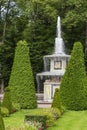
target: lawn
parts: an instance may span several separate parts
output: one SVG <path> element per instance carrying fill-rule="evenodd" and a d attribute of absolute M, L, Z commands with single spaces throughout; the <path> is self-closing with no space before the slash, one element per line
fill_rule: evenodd
<path fill-rule="evenodd" d="M 24 119 L 25 115 L 34 113 L 40 110 L 38 109 L 34 109 L 30 110 L 21 110 L 15 113 L 10 115 L 10 117 L 5 117 L 4 120 L 6 130 L 15 130 L 20 129 L 21 130 L 21 128 L 23 128 L 24 123 Z"/>
<path fill-rule="evenodd" d="M 64 115 L 56 121 L 54 126 L 52 127 L 50 127 L 46 130 L 87 130 L 87 111 L 68 111 L 64 113 Z M 22 110 L 13 114 L 9 117 L 4 118 L 4 122 L 5 124 L 6 130 L 18 130 L 16 129 L 20 130 L 18 129 L 23 130 L 21 129 L 23 126 L 24 122 L 24 118 L 26 114 L 33 114 L 37 112 L 41 111 L 41 109 L 35 109 L 31 110 Z"/>
<path fill-rule="evenodd" d="M 56 125 L 52 127 L 50 127 L 46 130 L 87 130 L 87 111 L 67 111 L 58 121 L 57 119 Z"/>

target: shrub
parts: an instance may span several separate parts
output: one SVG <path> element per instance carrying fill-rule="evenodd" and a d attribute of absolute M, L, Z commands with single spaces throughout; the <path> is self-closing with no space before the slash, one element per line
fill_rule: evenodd
<path fill-rule="evenodd" d="M 8 117 L 9 115 L 9 110 L 7 108 L 3 107 L 1 107 L 1 115 L 4 117 Z"/>
<path fill-rule="evenodd" d="M 21 108 L 20 109 L 20 104 L 18 103 L 12 103 L 12 111 L 11 112 L 13 113 L 20 110 Z"/>
<path fill-rule="evenodd" d="M 40 112 L 37 111 L 32 115 L 37 116 L 46 116 L 46 127 L 51 126 L 53 126 L 55 124 L 55 120 L 59 118 L 61 115 L 61 113 L 59 109 L 57 108 L 50 108 L 46 109 L 42 109 L 38 111 Z"/>
<path fill-rule="evenodd" d="M 17 47 L 16 47 L 14 60 L 11 74 L 9 84 L 10 89 L 11 87 L 11 97 L 13 102 L 15 103 L 19 103 L 21 108 L 25 108 L 23 109 L 30 108 L 36 108 L 37 106 L 36 96 L 35 92 L 35 88 L 33 76 L 31 66 L 29 55 L 29 49 L 26 42 L 24 41 L 20 41 L 17 43 Z"/>
<path fill-rule="evenodd" d="M 2 104 L 2 107 L 4 107 L 8 109 L 9 111 L 9 113 L 11 113 L 12 107 L 12 105 L 10 93 L 10 88 L 6 87 L 5 90 L 4 96 Z"/>
<path fill-rule="evenodd" d="M 1 114 L 0 117 L 0 130 L 5 130 L 4 124 Z"/>
<path fill-rule="evenodd" d="M 37 127 L 37 129 L 41 129 L 39 128 L 45 129 L 46 127 L 46 116 L 44 115 L 26 115 L 25 118 L 25 123 L 26 121 L 29 125 L 33 125 Z"/>
<path fill-rule="evenodd" d="M 58 88 L 56 88 L 55 91 L 53 99 L 52 106 L 51 107 L 55 108 L 59 108 L 61 111 L 61 107 L 60 96 L 60 92 Z"/>
<path fill-rule="evenodd" d="M 80 42 L 76 42 L 78 43 L 75 43 L 72 51 L 70 61 L 69 59 L 68 65 L 66 69 L 66 71 L 62 79 L 61 85 L 60 88 L 60 94 L 61 100 L 63 104 L 67 109 L 74 110 L 85 110 L 83 109 L 87 108 L 87 101 L 86 96 L 87 98 L 86 92 L 87 88 L 85 89 L 83 89 L 87 86 L 86 83 L 87 85 L 86 79 L 86 75 L 84 63 L 84 59 L 83 48 Z"/>
<path fill-rule="evenodd" d="M 5 130 L 5 128 L 3 120 L 1 113 L 1 101 L 0 104 L 0 130 Z"/>
<path fill-rule="evenodd" d="M 56 108 L 51 108 L 50 110 L 49 108 L 49 113 L 50 111 L 54 119 L 58 119 L 61 115 L 62 114 L 60 109 Z"/>

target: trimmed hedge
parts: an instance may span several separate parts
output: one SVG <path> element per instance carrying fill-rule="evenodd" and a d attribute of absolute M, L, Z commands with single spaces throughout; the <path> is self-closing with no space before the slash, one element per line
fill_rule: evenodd
<path fill-rule="evenodd" d="M 67 109 L 74 110 L 83 110 L 87 108 L 87 98 L 86 100 L 87 94 L 86 95 L 87 88 L 86 73 L 85 71 L 84 60 L 83 48 L 80 42 L 76 42 L 74 45 L 71 55 L 71 57 L 68 63 L 68 65 L 66 69 L 66 71 L 62 79 L 62 80 L 60 88 L 60 92 L 61 100 L 63 104 Z"/>
<path fill-rule="evenodd" d="M 26 115 L 25 118 L 25 122 L 32 123 L 38 123 L 36 124 L 41 123 L 41 128 L 45 129 L 46 127 L 46 121 L 47 117 L 44 115 Z M 38 125 L 38 127 L 39 127 L 39 126 Z"/>
<path fill-rule="evenodd" d="M 52 106 L 51 107 L 55 108 L 59 108 L 59 110 L 61 110 L 61 106 L 60 97 L 60 90 L 57 88 L 56 87 L 53 99 Z"/>
<path fill-rule="evenodd" d="M 5 90 L 4 96 L 2 104 L 2 107 L 4 107 L 8 109 L 9 113 L 11 113 L 12 107 L 11 97 L 10 92 L 10 88 L 6 87 Z"/>
<path fill-rule="evenodd" d="M 35 88 L 33 76 L 32 71 L 30 60 L 29 53 L 29 47 L 27 45 L 26 41 L 19 41 L 17 44 L 17 46 L 15 50 L 15 54 L 12 70 L 9 83 L 9 87 L 11 88 L 11 97 L 13 102 L 15 103 L 19 103 L 21 108 L 25 108 L 23 109 L 30 108 L 36 108 L 37 106 L 37 104 L 35 92 Z"/>

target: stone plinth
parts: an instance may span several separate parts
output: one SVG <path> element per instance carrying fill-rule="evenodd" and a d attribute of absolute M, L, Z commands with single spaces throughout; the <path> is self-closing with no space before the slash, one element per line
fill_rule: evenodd
<path fill-rule="evenodd" d="M 56 88 L 59 88 L 60 84 L 61 83 L 55 82 L 49 82 L 45 81 L 44 84 L 44 101 L 47 101 L 52 102 L 52 101 L 55 91 Z"/>

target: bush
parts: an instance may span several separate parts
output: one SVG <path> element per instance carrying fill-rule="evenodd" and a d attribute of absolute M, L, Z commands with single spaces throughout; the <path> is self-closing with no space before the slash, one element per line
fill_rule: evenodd
<path fill-rule="evenodd" d="M 40 112 L 37 111 L 32 115 L 37 116 L 42 116 L 42 115 L 46 116 L 46 127 L 51 126 L 53 126 L 55 124 L 55 120 L 59 118 L 61 115 L 61 113 L 59 109 L 57 108 L 50 108 L 46 109 L 42 109 L 38 111 Z"/>
<path fill-rule="evenodd" d="M 5 130 L 5 128 L 3 120 L 1 113 L 1 101 L 0 104 L 0 130 Z"/>
<path fill-rule="evenodd" d="M 8 117 L 9 115 L 9 110 L 7 108 L 3 107 L 1 107 L 1 115 L 4 117 Z"/>
<path fill-rule="evenodd" d="M 26 115 L 25 118 L 25 123 L 26 121 L 29 125 L 33 125 L 37 127 L 37 129 L 41 129 L 39 128 L 45 129 L 46 127 L 46 116 L 44 115 Z"/>
<path fill-rule="evenodd" d="M 60 96 L 60 92 L 58 88 L 56 88 L 55 91 L 53 99 L 52 106 L 51 107 L 55 108 L 59 108 L 61 111 L 61 107 Z"/>
<path fill-rule="evenodd" d="M 0 130 L 5 130 L 4 124 L 1 114 L 0 117 Z"/>
<path fill-rule="evenodd" d="M 61 115 L 62 114 L 60 109 L 56 108 L 52 108 L 48 111 L 51 112 L 52 115 L 54 119 L 58 119 Z"/>
<path fill-rule="evenodd" d="M 20 41 L 17 43 L 17 47 L 16 47 L 14 60 L 11 74 L 9 84 L 10 89 L 11 87 L 11 97 L 13 102 L 15 103 L 19 103 L 21 108 L 25 109 L 30 108 L 36 108 L 37 106 L 36 96 L 35 92 L 35 88 L 33 76 L 32 71 L 29 55 L 29 49 L 26 42 L 24 41 Z"/>
<path fill-rule="evenodd" d="M 69 59 L 68 65 L 66 69 L 66 71 L 62 79 L 61 85 L 60 88 L 60 94 L 61 100 L 63 104 L 67 109 L 74 110 L 85 110 L 83 109 L 87 108 L 87 92 L 86 94 L 87 88 L 86 73 L 85 71 L 84 60 L 83 48 L 81 44 L 82 43 L 76 42 L 78 43 L 75 43 L 72 51 L 70 61 Z"/>
<path fill-rule="evenodd" d="M 12 107 L 12 105 L 10 93 L 10 88 L 6 87 L 5 90 L 4 96 L 2 104 L 2 107 L 4 107 L 8 109 L 9 111 L 9 113 L 11 113 Z"/>
<path fill-rule="evenodd" d="M 20 110 L 21 108 L 20 109 L 20 104 L 18 103 L 12 103 L 12 111 L 11 112 L 13 113 Z"/>

